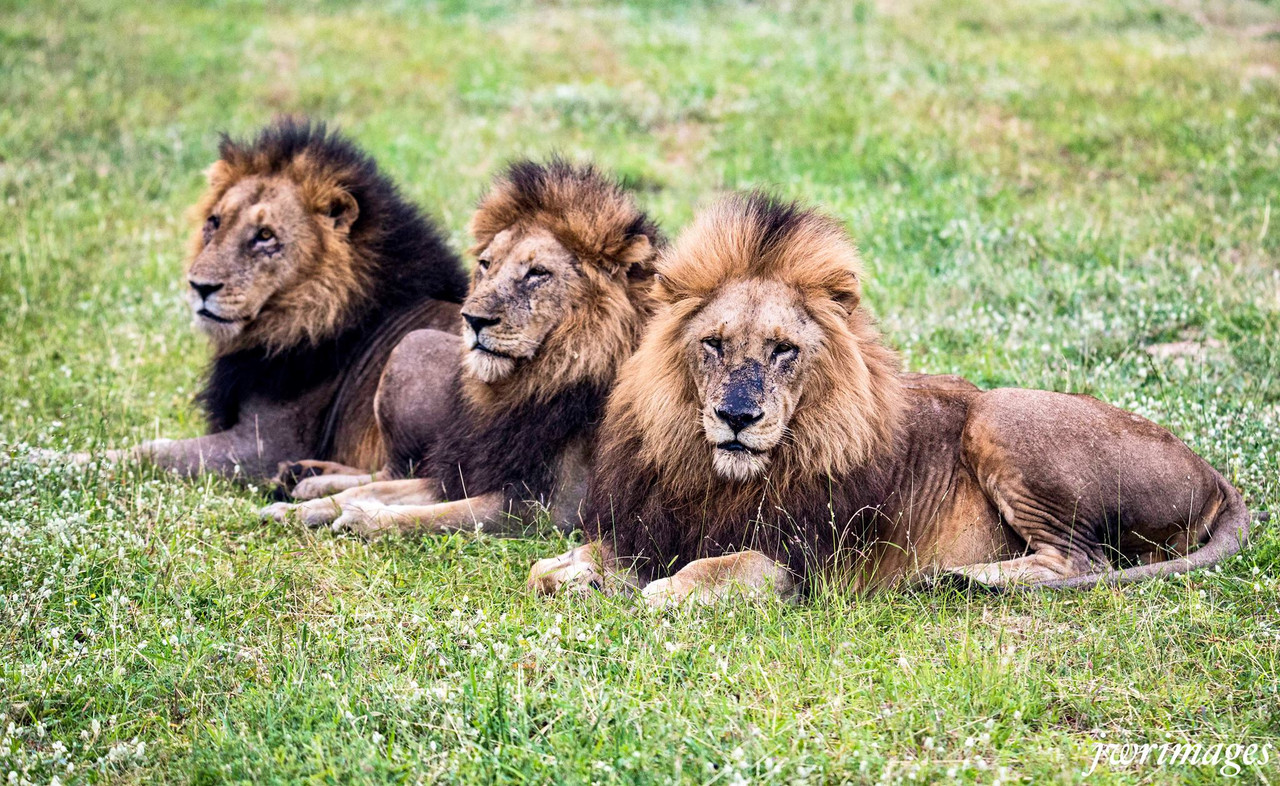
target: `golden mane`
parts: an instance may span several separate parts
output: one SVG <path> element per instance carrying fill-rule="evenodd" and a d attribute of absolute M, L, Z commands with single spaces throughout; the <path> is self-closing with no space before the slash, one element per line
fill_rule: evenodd
<path fill-rule="evenodd" d="M 658 261 L 657 310 L 639 348 L 622 369 L 608 408 L 604 437 L 605 450 L 640 450 L 628 463 L 641 462 L 638 471 L 659 475 L 665 487 L 687 501 L 713 491 L 721 500 L 738 495 L 745 502 L 785 498 L 791 485 L 849 473 L 865 465 L 892 442 L 903 404 L 895 354 L 883 345 L 873 322 L 860 307 L 862 262 L 853 242 L 837 222 L 819 213 L 757 193 L 732 196 L 702 213 Z M 710 453 L 700 424 L 698 398 L 683 347 L 684 328 L 726 284 L 755 278 L 778 281 L 798 291 L 806 310 L 820 325 L 827 339 L 807 380 L 786 441 L 777 448 L 769 471 L 759 480 L 730 489 L 712 473 Z"/>
<path fill-rule="evenodd" d="M 507 379 L 488 385 L 468 376 L 463 377 L 463 395 L 481 411 L 495 411 L 523 401 L 543 401 L 573 385 L 594 384 L 608 390 L 625 358 L 629 357 L 652 310 L 653 261 L 666 242 L 654 223 L 640 210 L 628 189 L 589 164 L 579 166 L 555 157 L 545 165 L 527 161 L 511 164 L 481 199 L 468 227 L 477 241 L 471 250 L 477 256 L 503 231 L 538 227 L 547 230 L 578 259 L 587 282 L 587 295 L 550 334 L 535 358 Z"/>

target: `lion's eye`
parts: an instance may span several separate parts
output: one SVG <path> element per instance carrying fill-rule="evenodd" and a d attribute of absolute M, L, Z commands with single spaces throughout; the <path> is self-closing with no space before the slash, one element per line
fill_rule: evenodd
<path fill-rule="evenodd" d="M 490 260 L 483 258 L 479 258 L 477 261 L 478 268 L 483 272 L 487 272 L 490 266 L 491 262 Z"/>
<path fill-rule="evenodd" d="M 525 277 L 528 279 L 544 278 L 550 275 L 550 271 L 543 267 L 539 266 L 531 266 L 527 271 Z"/>
<path fill-rule="evenodd" d="M 716 337 L 705 337 L 701 342 L 704 348 L 705 348 L 717 355 L 721 354 L 722 347 L 722 343 L 720 339 Z"/>
<path fill-rule="evenodd" d="M 785 341 L 780 341 L 773 347 L 772 356 L 775 360 L 782 360 L 789 359 L 796 356 L 798 349 L 795 345 Z"/>
<path fill-rule="evenodd" d="M 275 233 L 268 228 L 262 226 L 255 235 L 255 240 L 259 242 L 266 242 L 275 238 Z"/>
<path fill-rule="evenodd" d="M 217 214 L 208 216 L 206 224 L 209 229 L 216 230 L 220 227 L 220 218 Z"/>

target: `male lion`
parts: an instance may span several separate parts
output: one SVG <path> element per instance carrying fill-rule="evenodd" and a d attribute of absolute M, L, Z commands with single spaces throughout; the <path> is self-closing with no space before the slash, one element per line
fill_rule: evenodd
<path fill-rule="evenodd" d="M 855 589 L 872 590 L 930 576 L 997 586 L 1024 584 L 1058 587 L 1132 581 L 1210 565 L 1237 551 L 1248 535 L 1249 517 L 1238 490 L 1170 433 L 1146 420 L 1086 396 L 1017 389 L 983 391 L 961 384 L 905 384 L 895 373 L 896 361 L 860 305 L 862 265 L 851 241 L 837 223 L 810 210 L 754 193 L 729 199 L 703 214 L 658 263 L 657 309 L 640 347 L 623 368 L 607 408 L 583 517 L 594 543 L 534 565 L 529 586 L 538 591 L 634 580 L 654 606 L 690 597 L 710 600 L 735 588 L 790 593 L 807 588 L 818 574 Z"/>
<path fill-rule="evenodd" d="M 371 158 L 323 125 L 284 119 L 262 130 L 251 143 L 222 138 L 218 158 L 207 172 L 209 187 L 194 210 L 200 221 L 187 270 L 187 297 L 197 326 L 211 339 L 215 356 L 199 396 L 211 433 L 195 439 L 152 441 L 130 450 L 108 452 L 107 459 L 143 458 L 186 475 L 205 470 L 256 479 L 268 478 L 282 460 L 307 454 L 361 466 L 379 466 L 386 458 L 373 413 L 373 397 L 384 362 L 401 338 L 416 328 L 456 330 L 467 278 L 460 262 L 421 213 L 404 199 Z"/>
<path fill-rule="evenodd" d="M 383 476 L 410 475 L 410 479 L 378 481 L 349 488 L 333 496 L 291 505 L 277 502 L 263 513 L 279 521 L 296 514 L 310 526 L 326 525 L 370 537 L 384 534 L 482 529 L 495 534 L 517 534 L 540 509 L 549 508 L 560 526 L 575 527 L 596 425 L 618 368 L 634 349 L 651 309 L 652 260 L 663 241 L 654 224 L 637 208 L 629 192 L 590 166 L 574 166 L 556 158 L 546 166 L 524 161 L 510 166 L 481 201 L 471 223 L 477 259 L 471 291 L 461 308 L 465 324 L 463 339 L 422 330 L 410 337 L 416 346 L 392 359 L 384 375 L 383 388 L 412 386 L 416 377 L 439 375 L 440 371 L 414 366 L 414 358 L 434 347 L 459 359 L 447 380 L 451 405 L 426 412 L 392 390 L 379 390 L 379 414 L 393 461 Z M 330 476 L 308 478 L 323 484 Z"/>

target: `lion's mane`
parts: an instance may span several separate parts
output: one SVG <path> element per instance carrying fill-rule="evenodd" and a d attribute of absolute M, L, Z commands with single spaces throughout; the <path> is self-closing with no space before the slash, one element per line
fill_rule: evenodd
<path fill-rule="evenodd" d="M 616 556 L 636 559 L 635 568 L 644 577 L 667 575 L 693 559 L 754 547 L 803 574 L 867 527 L 861 499 L 873 500 L 888 481 L 876 470 L 877 458 L 894 449 L 902 407 L 896 356 L 882 344 L 877 329 L 860 306 L 862 266 L 858 252 L 841 225 L 817 212 L 755 192 L 727 199 L 701 215 L 658 262 L 657 309 L 640 347 L 624 366 L 608 405 L 583 518 L 590 534 L 611 544 Z M 697 392 L 683 349 L 684 327 L 729 283 L 754 278 L 777 280 L 795 289 L 826 336 L 785 438 L 774 451 L 767 472 L 749 481 L 728 481 L 713 471 L 711 451 L 701 428 Z"/>

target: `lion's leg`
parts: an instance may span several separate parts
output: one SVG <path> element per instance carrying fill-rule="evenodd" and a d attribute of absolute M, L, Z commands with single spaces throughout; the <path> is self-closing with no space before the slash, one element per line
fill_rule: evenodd
<path fill-rule="evenodd" d="M 293 498 L 300 501 L 304 501 L 337 494 L 358 487 L 389 480 L 390 473 L 384 470 L 373 474 L 327 474 L 307 478 L 298 483 L 292 493 Z"/>
<path fill-rule="evenodd" d="M 94 454 L 85 453 L 63 454 L 40 450 L 30 458 L 43 463 L 64 462 L 74 465 L 84 465 L 96 459 L 111 465 L 144 462 L 183 476 L 195 476 L 201 473 L 214 473 L 255 482 L 266 480 L 280 461 L 308 450 L 297 437 L 307 414 L 299 404 L 267 405 L 257 403 L 244 409 L 238 424 L 227 430 L 190 439 L 161 439 L 145 442 L 133 448 L 110 450 Z"/>
<path fill-rule="evenodd" d="M 392 534 L 409 535 L 466 531 L 471 532 L 483 531 L 501 536 L 511 534 L 517 530 L 511 524 L 513 517 L 506 509 L 504 494 L 499 491 L 455 501 L 424 505 L 390 505 L 378 503 L 358 502 L 344 504 L 342 515 L 333 521 L 332 528 L 335 532 L 347 531 L 370 539 Z"/>
<path fill-rule="evenodd" d="M 730 597 L 759 597 L 773 594 L 784 599 L 795 596 L 797 586 L 794 575 L 785 567 L 757 551 L 745 551 L 716 557 L 700 559 L 691 562 L 671 577 L 650 582 L 642 591 L 645 600 L 652 608 L 664 608 L 691 600 L 697 603 L 711 603 Z"/>
<path fill-rule="evenodd" d="M 1027 492 L 1018 478 L 996 473 L 983 486 L 1007 523 L 1027 545 L 1027 554 L 1007 560 L 961 566 L 941 571 L 943 573 L 994 586 L 1055 580 L 1093 571 L 1107 564 L 1100 541 L 1094 536 L 1092 527 L 1082 526 L 1070 510 L 1061 510 L 1049 500 L 1039 499 Z"/>
<path fill-rule="evenodd" d="M 296 482 L 313 476 L 332 475 L 341 475 L 361 474 L 364 470 L 337 462 L 316 460 L 283 461 L 278 465 L 277 480 L 291 479 Z"/>
<path fill-rule="evenodd" d="M 310 460 L 280 462 L 274 480 L 274 497 L 279 500 L 306 500 L 334 494 L 352 487 L 391 478 L 388 472 L 371 473 L 367 470 L 330 461 Z"/>
<path fill-rule="evenodd" d="M 1223 501 L 1217 473 L 1166 430 L 1136 416 L 1088 397 L 1004 388 L 974 397 L 963 437 L 963 457 L 1007 524 L 1026 542 L 1026 556 L 1010 561 L 967 566 L 954 573 L 991 584 L 1051 581 L 1113 570 L 1110 555 L 1133 561 L 1150 560 L 1160 549 L 1207 539 L 1206 521 Z"/>
<path fill-rule="evenodd" d="M 264 518 L 284 522 L 295 516 L 309 527 L 327 526 L 341 516 L 348 505 L 366 504 L 371 505 L 416 504 L 422 505 L 431 504 L 440 501 L 434 481 L 422 479 L 405 479 L 401 480 L 379 481 L 355 487 L 331 496 L 314 499 L 299 503 L 275 503 L 264 508 L 259 512 Z"/>

